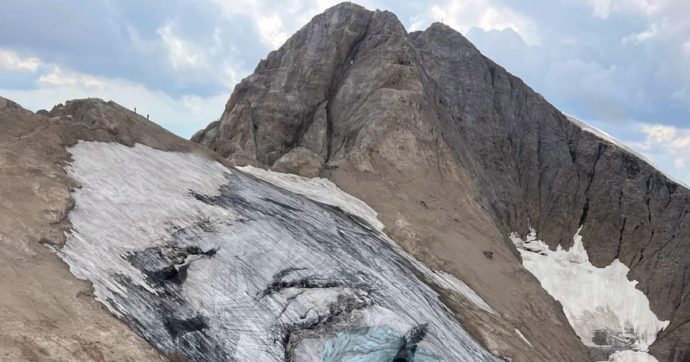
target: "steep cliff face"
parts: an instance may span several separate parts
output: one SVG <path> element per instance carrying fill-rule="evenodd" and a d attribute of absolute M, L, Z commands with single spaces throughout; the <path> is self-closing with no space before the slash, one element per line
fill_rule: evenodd
<path fill-rule="evenodd" d="M 571 247 L 578 228 L 593 267 L 606 267 L 617 259 L 631 269 L 627 278 L 639 281 L 637 288 L 649 298 L 652 311 L 662 320 L 670 321 L 650 349 L 659 359 L 680 361 L 690 358 L 690 304 L 688 297 L 690 246 L 690 192 L 626 150 L 586 130 L 562 114 L 528 86 L 483 55 L 460 34 L 439 23 L 422 32 L 407 33 L 395 16 L 387 12 L 371 12 L 352 4 L 341 4 L 318 16 L 258 65 L 255 73 L 237 85 L 220 120 L 194 135 L 193 140 L 214 150 L 235 163 L 259 165 L 279 170 L 327 177 L 377 210 L 389 234 L 405 248 L 425 261 L 458 276 L 476 289 L 502 316 L 506 326 L 523 325 L 531 342 L 559 340 L 558 345 L 536 342 L 534 350 L 545 360 L 559 354 L 580 361 L 585 351 L 564 318 L 560 308 L 523 269 L 508 236 L 513 231 L 526 236 L 530 225 L 550 247 Z M 476 330 L 478 338 L 495 350 L 508 349 L 499 328 L 490 328 L 458 307 L 459 318 Z"/>

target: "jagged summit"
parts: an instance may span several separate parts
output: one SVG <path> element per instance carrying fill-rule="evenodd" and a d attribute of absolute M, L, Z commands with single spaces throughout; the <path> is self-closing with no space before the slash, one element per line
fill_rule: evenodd
<path fill-rule="evenodd" d="M 404 28 L 391 12 L 371 12 L 357 5 L 346 3 L 332 8 L 315 18 L 292 37 L 279 49 L 270 53 L 266 59 L 260 62 L 254 74 L 237 85 L 233 93 L 237 95 L 228 101 L 223 118 L 253 118 L 251 130 L 238 131 L 211 128 L 194 136 L 195 139 L 227 156 L 261 159 L 263 163 L 272 164 L 287 149 L 292 148 L 300 142 L 323 159 L 339 156 L 340 144 L 332 144 L 331 138 L 351 138 L 358 130 L 342 130 L 342 134 L 325 134 L 335 129 L 327 130 L 329 124 L 342 123 L 329 120 L 329 115 L 340 115 L 338 91 L 346 77 L 351 74 L 353 69 L 361 69 L 360 65 L 375 60 L 364 56 L 372 48 L 396 48 L 395 52 L 380 53 L 375 61 L 384 61 L 388 63 L 409 63 L 409 57 L 403 52 L 407 41 Z M 212 147 L 217 144 L 215 138 L 238 137 L 234 143 L 247 144 L 243 149 Z M 258 100 L 272 102 L 271 108 L 262 110 L 247 108 L 247 104 Z M 277 84 L 284 94 L 261 91 L 270 88 L 270 84 Z M 281 132 L 274 136 L 263 136 L 268 129 L 274 130 L 280 126 Z M 269 143 L 250 142 L 249 133 L 254 137 L 264 139 Z M 309 128 L 303 119 L 315 119 L 313 127 Z M 245 114 L 245 110 L 251 110 L 252 114 Z M 236 127 L 245 127 L 240 123 Z"/>

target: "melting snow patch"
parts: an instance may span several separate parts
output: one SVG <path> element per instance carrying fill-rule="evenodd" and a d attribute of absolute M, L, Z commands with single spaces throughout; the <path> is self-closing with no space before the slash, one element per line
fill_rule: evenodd
<path fill-rule="evenodd" d="M 639 290 L 635 288 L 637 281 L 630 281 L 627 277 L 629 269 L 618 260 L 614 260 L 608 267 L 598 268 L 591 264 L 583 244 L 579 229 L 574 238 L 574 245 L 566 251 L 559 245 L 555 251 L 550 250 L 546 244 L 537 238 L 537 233 L 533 229 L 523 240 L 516 232 L 510 236 L 521 254 L 524 266 L 539 280 L 545 290 L 563 305 L 564 311 L 570 323 L 583 342 L 590 347 L 607 346 L 623 349 L 646 351 L 656 338 L 657 333 L 668 325 L 669 321 L 660 321 L 651 310 L 646 296 Z"/>

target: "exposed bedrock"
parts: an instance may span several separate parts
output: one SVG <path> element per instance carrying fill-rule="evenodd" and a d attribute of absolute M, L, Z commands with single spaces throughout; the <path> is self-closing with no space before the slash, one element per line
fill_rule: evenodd
<path fill-rule="evenodd" d="M 506 238 L 513 230 L 526 235 L 531 224 L 551 247 L 572 245 L 572 237 L 582 224 L 584 245 L 594 266 L 603 267 L 618 259 L 630 268 L 629 278 L 639 281 L 638 289 L 644 292 L 658 318 L 671 321 L 650 349 L 662 361 L 682 361 L 690 358 L 690 273 L 687 266 L 690 260 L 690 193 L 635 155 L 575 124 L 520 80 L 484 56 L 460 34 L 440 23 L 420 32 L 407 33 L 394 15 L 384 11 L 373 12 L 352 4 L 341 4 L 319 15 L 259 64 L 254 73 L 236 86 L 221 118 L 194 136 L 193 140 L 214 150 L 236 164 L 252 164 L 310 175 L 320 173 L 376 209 L 388 232 L 402 246 L 425 261 L 463 278 L 513 325 L 523 325 L 541 358 L 582 360 L 587 353 L 563 317 L 561 309 L 528 274 L 522 276 L 517 254 Z M 500 333 L 478 325 L 475 335 L 485 344 L 502 349 Z M 480 254 L 487 250 L 493 253 L 490 260 Z M 558 346 L 540 341 L 558 339 Z"/>

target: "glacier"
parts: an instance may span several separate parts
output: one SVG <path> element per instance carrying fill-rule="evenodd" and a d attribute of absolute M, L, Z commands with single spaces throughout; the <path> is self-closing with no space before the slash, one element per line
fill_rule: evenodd
<path fill-rule="evenodd" d="M 138 144 L 132 147 L 111 143 L 81 141 L 69 149 L 73 159 L 65 171 L 81 185 L 73 191 L 74 209 L 68 214 L 72 227 L 58 253 L 75 276 L 93 283 L 95 298 L 164 354 L 193 360 L 328 361 L 346 356 L 351 360 L 372 360 L 373 353 L 402 360 L 498 361 L 464 330 L 431 287 L 422 280 L 446 284 L 437 288 L 455 288 L 486 310 L 491 310 L 467 285 L 428 268 L 405 253 L 381 232 L 381 225 L 369 221 L 371 213 L 360 200 L 344 198 L 319 202 L 231 169 L 200 154 L 164 151 Z"/>

